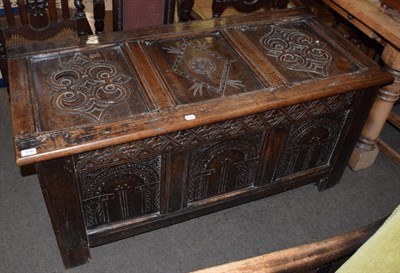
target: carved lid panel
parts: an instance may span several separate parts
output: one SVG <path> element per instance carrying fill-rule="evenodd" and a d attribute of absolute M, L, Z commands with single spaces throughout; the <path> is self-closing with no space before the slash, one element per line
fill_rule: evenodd
<path fill-rule="evenodd" d="M 252 46 L 251 50 L 256 49 L 266 60 L 266 62 L 276 69 L 279 74 L 289 83 L 300 82 L 310 80 L 316 80 L 356 72 L 359 68 L 344 52 L 337 49 L 342 46 L 332 39 L 327 38 L 320 31 L 315 21 L 299 20 L 300 21 L 282 22 L 278 22 L 273 24 L 261 25 L 255 25 L 235 28 L 237 32 L 230 30 L 237 34 L 241 34 L 250 42 Z"/>
<path fill-rule="evenodd" d="M 116 46 L 99 50 L 75 51 L 58 54 L 42 56 L 31 58 L 34 86 L 34 94 L 37 105 L 37 125 L 39 131 L 50 131 L 88 124 L 110 122 L 131 117 L 149 110 L 135 81 L 135 76 L 130 70 L 120 47 Z"/>
<path fill-rule="evenodd" d="M 248 67 L 240 58 L 219 32 L 215 32 L 210 34 L 191 37 L 185 37 L 172 39 L 148 41 L 144 42 L 145 48 L 163 80 L 167 86 L 168 94 L 171 100 L 176 104 L 185 104 L 209 100 L 209 99 L 220 98 L 263 89 L 265 87 L 257 78 Z"/>
<path fill-rule="evenodd" d="M 375 63 L 367 58 L 348 42 L 318 22 L 314 16 L 306 13 L 302 9 L 288 10 L 282 12 L 258 13 L 250 16 L 234 17 L 170 25 L 91 37 L 78 41 L 67 41 L 60 44 L 42 44 L 31 47 L 10 48 L 9 53 L 11 107 L 12 111 L 17 164 L 24 165 L 144 139 L 163 136 L 183 130 L 207 125 L 345 93 L 391 82 L 393 78 Z"/>

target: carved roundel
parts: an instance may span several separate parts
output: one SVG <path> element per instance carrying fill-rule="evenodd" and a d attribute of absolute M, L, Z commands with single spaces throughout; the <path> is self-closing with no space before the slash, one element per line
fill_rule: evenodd
<path fill-rule="evenodd" d="M 189 62 L 189 67 L 193 72 L 201 74 L 209 74 L 215 71 L 216 67 L 216 64 L 212 60 L 208 58 L 199 57 L 197 58 L 192 58 Z"/>

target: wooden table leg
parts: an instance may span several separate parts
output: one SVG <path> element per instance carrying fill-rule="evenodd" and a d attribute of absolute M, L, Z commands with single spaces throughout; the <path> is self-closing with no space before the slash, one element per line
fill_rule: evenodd
<path fill-rule="evenodd" d="M 377 146 L 377 142 L 380 134 L 393 106 L 394 102 L 399 98 L 400 90 L 400 51 L 387 44 L 382 55 L 382 59 L 385 63 L 388 71 L 396 78 L 393 84 L 382 87 L 379 92 L 372 107 L 359 139 L 350 159 L 349 166 L 354 170 L 364 169 L 372 166 L 378 154 L 379 150 Z"/>
<path fill-rule="evenodd" d="M 51 220 L 63 262 L 66 268 L 71 268 L 86 263 L 90 258 L 88 243 L 84 222 L 80 206 L 78 194 L 75 182 L 75 176 L 72 159 L 68 157 L 48 161 L 36 164 L 36 169 L 38 173 L 39 179 L 46 204 Z"/>

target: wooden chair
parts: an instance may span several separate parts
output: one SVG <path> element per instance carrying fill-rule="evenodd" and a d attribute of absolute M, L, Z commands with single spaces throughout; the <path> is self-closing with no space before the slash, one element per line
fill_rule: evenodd
<path fill-rule="evenodd" d="M 289 1 L 287 0 L 212 0 L 210 7 L 212 11 L 212 17 L 216 18 L 220 17 L 227 7 L 232 7 L 238 11 L 247 13 L 255 11 L 265 7 L 269 9 L 282 9 L 286 7 Z M 193 19 L 193 16 L 191 15 L 195 0 L 181 0 L 179 10 L 178 10 L 180 21 L 188 21 Z M 202 1 L 198 0 L 196 1 Z"/>
<path fill-rule="evenodd" d="M 105 12 L 105 7 L 104 0 L 93 0 L 94 8 L 94 17 L 96 34 L 100 34 L 105 32 L 105 25 L 111 22 L 113 31 L 120 31 L 149 26 L 173 23 L 175 6 L 175 0 L 144 0 L 134 1 L 112 0 L 112 13 L 109 14 Z"/>
<path fill-rule="evenodd" d="M 17 0 L 17 6 L 13 8 L 10 0 L 3 0 L 2 2 L 4 9 L 5 18 L 0 18 L 1 31 L 0 32 L 0 68 L 4 79 L 8 81 L 7 54 L 7 48 L 23 44 L 31 44 L 68 39 L 75 37 L 89 34 L 93 34 L 85 15 L 84 10 L 84 6 L 81 0 L 74 0 L 76 10 L 73 16 L 71 13 L 68 0 L 60 0 L 61 4 L 58 8 L 55 0 Z"/>

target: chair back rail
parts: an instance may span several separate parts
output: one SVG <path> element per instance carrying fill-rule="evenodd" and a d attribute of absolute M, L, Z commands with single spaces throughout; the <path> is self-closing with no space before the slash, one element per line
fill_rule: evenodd
<path fill-rule="evenodd" d="M 2 0 L 4 10 L 5 18 L 2 18 L 0 36 L 0 67 L 3 78 L 7 80 L 8 75 L 7 66 L 7 47 L 24 44 L 31 44 L 49 41 L 62 40 L 69 39 L 74 37 L 93 34 L 85 14 L 82 0 L 74 0 L 75 12 L 73 16 L 71 16 L 69 0 L 59 0 L 57 3 L 56 0 L 18 0 L 14 1 L 6 0 Z"/>
<path fill-rule="evenodd" d="M 95 33 L 100 34 L 105 32 L 105 22 L 112 22 L 112 31 L 118 31 L 127 30 L 133 28 L 151 26 L 161 24 L 169 24 L 174 22 L 175 0 L 146 0 L 134 1 L 112 0 L 112 19 L 109 21 L 105 11 L 105 5 L 104 0 L 93 0 L 93 7 L 95 26 Z"/>
<path fill-rule="evenodd" d="M 289 1 L 287 0 L 209 0 L 210 4 L 210 8 L 212 11 L 212 17 L 216 18 L 221 17 L 226 8 L 231 7 L 241 12 L 249 13 L 260 9 L 264 7 L 275 10 L 276 9 L 282 9 L 286 8 Z M 180 21 L 188 21 L 193 20 L 194 16 L 193 17 L 191 13 L 193 7 L 195 3 L 195 0 L 181 0 L 180 5 L 178 12 Z"/>
<path fill-rule="evenodd" d="M 213 17 L 220 17 L 225 9 L 230 6 L 241 12 L 245 12 L 248 13 L 253 12 L 262 8 L 263 7 L 268 7 L 272 9 L 285 9 L 289 1 L 287 0 L 212 0 L 212 7 Z"/>

